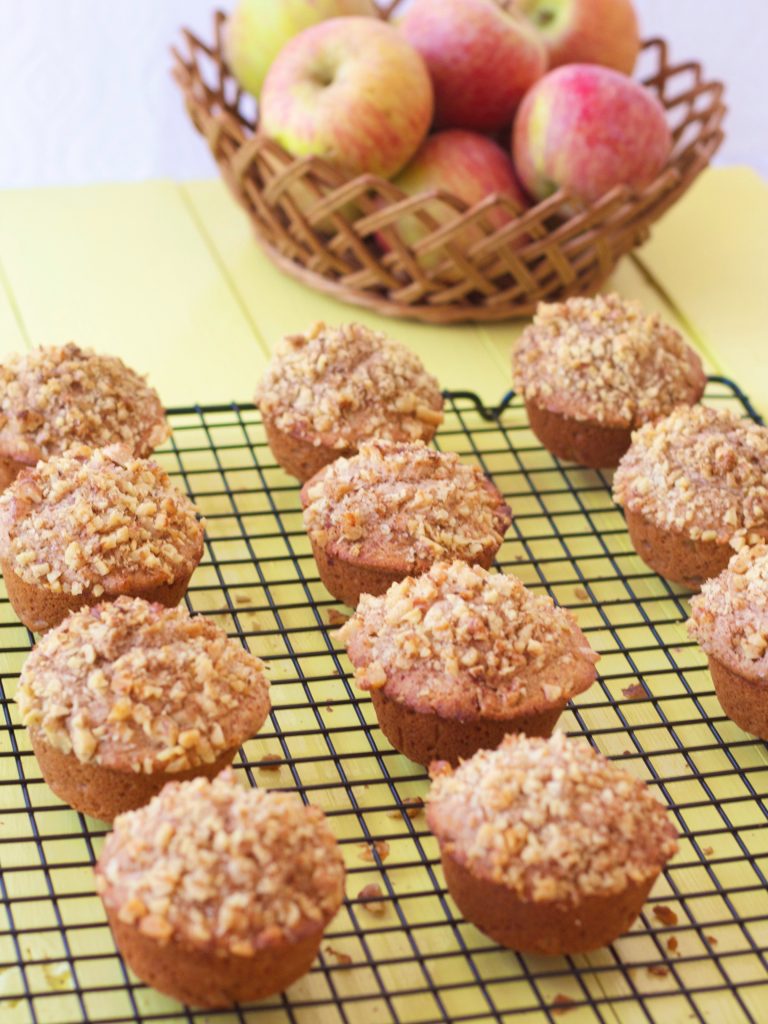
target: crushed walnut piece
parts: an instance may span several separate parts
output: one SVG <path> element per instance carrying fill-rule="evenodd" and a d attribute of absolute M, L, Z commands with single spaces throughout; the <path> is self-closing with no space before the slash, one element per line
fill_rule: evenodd
<path fill-rule="evenodd" d="M 363 595 L 354 615 L 338 635 L 346 643 L 358 686 L 365 690 L 382 688 L 388 698 L 405 703 L 414 710 L 451 716 L 504 715 L 533 701 L 548 705 L 565 705 L 571 696 L 587 688 L 594 680 L 598 655 L 593 652 L 571 613 L 556 606 L 549 596 L 530 592 L 519 579 L 458 562 L 438 562 L 424 575 L 393 584 L 383 596 Z"/>
<path fill-rule="evenodd" d="M 513 352 L 513 375 L 515 388 L 526 399 L 550 411 L 579 420 L 596 420 L 602 425 L 620 428 L 634 428 L 670 412 L 677 404 L 698 402 L 707 381 L 700 360 L 679 333 L 655 314 L 644 313 L 638 304 L 612 294 L 590 298 L 579 297 L 552 304 L 541 303 L 531 325 L 524 331 Z"/>
<path fill-rule="evenodd" d="M 117 816 L 96 866 L 97 889 L 106 905 L 121 921 L 163 944 L 176 940 L 200 947 L 246 957 L 263 948 L 306 935 L 308 928 L 323 928 L 336 913 L 344 896 L 344 865 L 337 843 L 320 808 L 304 805 L 296 794 L 244 788 L 237 783 L 234 771 L 227 769 L 211 781 L 204 778 L 170 783 L 145 807 Z"/>
<path fill-rule="evenodd" d="M 728 544 L 738 550 L 746 544 L 754 544 L 768 536 L 768 428 L 740 418 L 729 410 L 698 406 L 681 406 L 664 419 L 645 426 L 633 434 L 631 447 L 622 458 L 614 478 L 613 494 L 617 503 L 653 522 L 660 528 L 681 532 L 692 540 Z"/>
<path fill-rule="evenodd" d="M 170 432 L 158 395 L 145 381 L 118 358 L 94 353 L 70 342 L 62 347 L 40 347 L 29 353 L 14 355 L 0 363 L 0 454 L 29 465 L 56 454 L 77 443 L 98 447 L 116 443 L 123 443 L 141 457 L 147 456 L 169 436 Z"/>
<path fill-rule="evenodd" d="M 429 440 L 442 420 L 443 399 L 437 381 L 427 373 L 418 357 L 400 344 L 356 322 L 335 328 L 317 322 L 306 334 L 289 335 L 277 348 L 258 390 L 256 400 L 265 419 L 271 420 L 280 431 L 316 444 L 339 449 L 355 449 L 361 440 L 376 437 L 396 441 Z"/>
<path fill-rule="evenodd" d="M 120 444 L 98 449 L 80 445 L 22 472 L 0 498 L 0 557 L 23 581 L 60 593 L 79 595 L 88 591 L 94 598 L 123 588 L 126 580 L 138 578 L 152 586 L 173 581 L 196 565 L 202 554 L 204 528 L 191 501 L 172 484 L 167 473 L 155 461 L 138 458 Z"/>
<path fill-rule="evenodd" d="M 745 547 L 732 557 L 726 569 L 718 576 L 705 582 L 700 593 L 691 599 L 691 616 L 687 624 L 690 635 L 698 641 L 704 651 L 744 678 L 756 683 L 768 683 L 768 545 L 759 544 L 752 547 Z"/>
<path fill-rule="evenodd" d="M 526 900 L 578 902 L 582 896 L 615 894 L 654 877 L 677 849 L 675 828 L 646 785 L 584 743 L 556 732 L 548 739 L 509 735 L 496 750 L 482 750 L 452 771 L 446 766 L 435 772 L 428 799 L 427 822 L 443 848 L 478 877 L 509 887 Z"/>
<path fill-rule="evenodd" d="M 443 453 L 427 447 L 423 442 L 397 443 L 376 440 L 362 444 L 356 456 L 338 459 L 315 475 L 302 489 L 305 525 L 312 541 L 336 556 L 375 567 L 388 568 L 395 558 L 413 571 L 424 570 L 437 560 L 455 558 L 473 562 L 498 549 L 513 516 L 499 492 L 477 467 L 463 464 L 455 453 Z"/>
<path fill-rule="evenodd" d="M 236 747 L 259 730 L 269 711 L 268 685 L 262 663 L 208 618 L 190 616 L 184 607 L 170 608 L 123 596 L 114 601 L 79 611 L 42 637 L 28 657 L 21 674 L 17 698 L 23 723 L 38 731 L 47 743 L 66 754 L 73 753 L 78 759 L 120 771 L 175 773 L 211 763 L 226 750 Z"/>

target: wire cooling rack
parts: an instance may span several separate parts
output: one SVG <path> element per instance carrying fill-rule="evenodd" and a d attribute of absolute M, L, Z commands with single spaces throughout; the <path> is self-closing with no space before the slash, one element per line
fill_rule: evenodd
<path fill-rule="evenodd" d="M 271 666 L 273 712 L 261 735 L 244 746 L 235 763 L 252 785 L 290 788 L 324 808 L 342 845 L 348 867 L 347 902 L 329 930 L 311 973 L 281 996 L 230 1012 L 194 1012 L 153 992 L 128 973 L 116 952 L 94 887 L 91 868 L 107 827 L 64 807 L 43 783 L 13 699 L 19 671 L 33 637 L 17 622 L 5 598 L 0 605 L 2 720 L 0 727 L 0 1019 L 3 1024 L 238 1022 L 242 1024 L 443 1024 L 447 1022 L 673 1022 L 699 1020 L 723 1024 L 768 1020 L 768 811 L 767 746 L 748 737 L 721 714 L 702 653 L 687 639 L 685 594 L 650 572 L 632 551 L 621 514 L 611 500 L 608 474 L 561 465 L 539 446 L 529 431 L 522 404 L 510 394 L 497 410 L 485 410 L 471 394 L 452 393 L 437 444 L 483 466 L 509 500 L 516 515 L 498 564 L 572 609 L 602 657 L 599 679 L 562 717 L 560 726 L 589 740 L 649 783 L 671 808 L 681 835 L 680 850 L 630 933 L 596 954 L 559 958 L 523 956 L 501 949 L 462 919 L 445 890 L 436 843 L 427 830 L 420 800 L 428 789 L 424 771 L 391 749 L 378 730 L 369 699 L 351 686 L 346 657 L 333 640 L 341 610 L 320 584 L 302 524 L 297 486 L 275 465 L 253 406 L 189 408 L 172 411 L 173 439 L 159 457 L 207 517 L 207 549 L 187 597 L 191 609 L 214 617 Z M 729 380 L 712 379 L 706 401 L 755 415 L 744 395 Z M 382 892 L 373 904 L 358 893 L 371 884 Z"/>

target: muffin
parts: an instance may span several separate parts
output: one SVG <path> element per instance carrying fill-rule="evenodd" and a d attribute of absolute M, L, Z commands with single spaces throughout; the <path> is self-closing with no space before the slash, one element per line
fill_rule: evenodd
<path fill-rule="evenodd" d="M 615 475 L 613 491 L 615 501 L 624 507 L 626 522 L 635 550 L 654 571 L 671 581 L 697 591 L 705 579 L 718 575 L 726 566 L 735 549 L 762 541 L 768 534 L 768 429 L 726 410 L 699 406 L 678 408 L 666 418 L 638 430 Z"/>
<path fill-rule="evenodd" d="M 463 464 L 455 453 L 438 452 L 421 442 L 400 443 L 379 440 L 362 443 L 357 456 L 341 458 L 324 468 L 303 486 L 301 494 L 305 524 L 322 581 L 333 596 L 350 606 L 356 605 L 362 593 L 382 595 L 392 583 L 427 571 L 435 561 L 458 559 L 489 568 L 513 517 L 495 485 L 476 467 Z"/>
<path fill-rule="evenodd" d="M 588 688 L 595 679 L 598 658 L 569 612 L 556 606 L 548 596 L 531 593 L 519 580 L 458 561 L 436 563 L 424 575 L 393 584 L 382 597 L 362 596 L 355 615 L 339 630 L 355 671 L 357 685 L 370 692 L 381 730 L 394 747 L 412 760 L 425 765 L 438 758 L 454 765 L 483 747 L 495 747 L 509 731 L 548 737 L 569 699 Z"/>
<path fill-rule="evenodd" d="M 513 352 L 513 385 L 524 398 L 531 428 L 542 444 L 557 457 L 594 468 L 615 467 L 630 444 L 632 430 L 671 412 L 679 404 L 694 404 L 701 398 L 707 381 L 699 357 L 684 341 L 679 333 L 655 314 L 644 314 L 637 303 L 623 301 L 616 294 L 591 298 L 572 298 L 556 304 L 540 304 L 532 324 L 524 332 Z"/>
<path fill-rule="evenodd" d="M 549 739 L 509 735 L 496 750 L 481 750 L 454 770 L 438 763 L 432 766 L 433 783 L 428 798 L 427 820 L 440 845 L 443 868 L 449 891 L 464 916 L 501 945 L 530 954 L 565 955 L 586 952 L 610 943 L 632 926 L 661 870 L 677 849 L 675 828 L 646 785 L 584 743 L 556 732 Z"/>
<path fill-rule="evenodd" d="M 21 673 L 17 702 L 44 778 L 53 792 L 76 810 L 109 822 L 118 814 L 145 804 L 170 780 L 214 775 L 232 761 L 239 746 L 258 731 L 269 713 L 268 683 L 261 662 L 211 620 L 190 616 L 185 608 L 169 608 L 124 596 L 111 603 L 101 604 L 72 614 L 44 636 L 29 655 Z"/>
<path fill-rule="evenodd" d="M 229 768 L 212 781 L 203 778 L 168 784 L 148 805 L 117 817 L 96 865 L 96 881 L 117 946 L 130 968 L 146 983 L 183 1003 L 212 1008 L 259 999 L 281 991 L 307 971 L 317 953 L 324 929 L 337 912 L 344 897 L 344 864 L 337 844 L 320 808 L 304 805 L 297 794 L 242 788 Z"/>
<path fill-rule="evenodd" d="M 727 567 L 719 576 L 704 583 L 700 594 L 691 600 L 691 617 L 687 624 L 690 635 L 697 640 L 708 657 L 710 670 L 718 698 L 726 715 L 747 732 L 768 741 L 768 546 L 760 544 L 752 547 L 745 547 L 731 558 Z"/>
<path fill-rule="evenodd" d="M 318 322 L 305 334 L 290 335 L 278 346 L 256 394 L 269 444 L 276 461 L 289 473 L 304 482 L 335 458 L 353 456 L 362 441 L 373 438 L 401 441 L 431 440 L 442 419 L 443 398 L 436 380 L 426 372 L 418 357 L 400 344 L 357 323 L 334 328 Z"/>
<path fill-rule="evenodd" d="M 98 354 L 70 342 L 62 347 L 44 347 L 8 358 L 0 364 L 0 491 L 9 485 L 22 469 L 59 454 L 74 444 L 86 444 L 95 448 L 117 443 L 124 444 L 140 457 L 146 457 L 168 437 L 170 432 L 159 397 L 146 381 L 117 358 Z"/>
<path fill-rule="evenodd" d="M 20 620 L 32 631 L 44 631 L 58 624 L 71 611 L 125 594 L 174 607 L 183 597 L 193 571 L 202 557 L 204 530 L 192 502 L 173 486 L 167 473 L 153 461 L 137 458 L 119 444 L 96 450 L 80 445 L 22 472 L 0 498 L 0 563 L 10 601 Z"/>

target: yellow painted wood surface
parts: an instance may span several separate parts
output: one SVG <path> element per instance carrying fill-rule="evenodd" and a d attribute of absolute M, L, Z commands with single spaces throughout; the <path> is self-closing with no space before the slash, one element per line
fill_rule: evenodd
<path fill-rule="evenodd" d="M 491 404 L 509 388 L 509 351 L 523 324 L 437 328 L 379 318 L 308 290 L 275 270 L 253 240 L 247 220 L 218 181 L 0 192 L 0 355 L 31 344 L 74 340 L 118 355 L 149 375 L 168 405 L 248 401 L 276 339 L 313 321 L 357 318 L 389 332 L 415 349 L 446 388 L 475 390 Z M 755 805 L 724 753 L 731 742 L 756 791 L 764 793 L 768 760 L 763 744 L 743 744 L 743 733 L 722 719 L 703 660 L 696 650 L 686 670 L 694 695 L 684 691 L 643 618 L 619 603 L 606 613 L 598 604 L 626 596 L 600 546 L 613 545 L 624 572 L 643 572 L 625 537 L 610 535 L 622 522 L 615 509 L 593 515 L 594 535 L 570 542 L 578 555 L 569 563 L 552 523 L 568 537 L 586 523 L 590 503 L 610 502 L 595 475 L 556 467 L 544 453 L 510 456 L 507 437 L 497 428 L 486 438 L 489 471 L 514 493 L 519 533 L 507 540 L 501 557 L 531 585 L 557 580 L 556 597 L 572 607 L 604 657 L 600 668 L 613 699 L 620 700 L 631 668 L 617 641 L 644 647 L 637 667 L 660 706 L 638 700 L 626 713 L 649 751 L 669 749 L 673 729 L 695 749 L 709 734 L 693 698 L 717 721 L 725 746 L 694 757 L 698 768 L 723 772 L 710 784 L 738 830 L 740 847 L 730 832 L 711 836 L 711 867 L 720 883 L 753 886 L 736 900 L 739 913 L 766 917 L 768 895 L 754 891 L 755 867 L 735 862 L 744 848 L 764 867 L 768 846 Z M 380 809 L 392 797 L 384 784 L 362 782 L 380 771 L 359 729 L 335 734 L 337 761 L 331 761 L 310 714 L 294 707 L 303 698 L 294 663 L 326 680 L 313 688 L 326 729 L 357 724 L 331 658 L 312 612 L 300 606 L 306 591 L 285 555 L 256 467 L 241 468 L 252 457 L 245 436 L 265 454 L 263 433 L 255 417 L 244 427 L 229 420 L 212 429 L 215 441 L 229 446 L 219 463 L 206 449 L 207 435 L 193 424 L 178 436 L 183 468 L 202 474 L 192 479 L 209 519 L 209 553 L 195 577 L 194 608 L 220 612 L 227 602 L 209 555 L 247 561 L 226 569 L 226 583 L 242 597 L 223 624 L 244 629 L 255 652 L 272 657 L 277 728 L 308 730 L 289 741 L 291 757 L 320 759 L 315 770 L 302 764 L 302 781 L 337 784 L 342 766 L 352 782 L 361 817 L 374 834 L 396 833 L 387 867 L 403 894 L 426 887 L 424 870 L 396 867 L 420 857 L 408 822 Z M 768 410 L 768 367 L 760 357 L 767 290 L 763 285 L 768 227 L 768 188 L 746 171 L 711 172 L 658 227 L 650 244 L 618 268 L 609 286 L 670 317 L 708 356 L 711 367 L 730 373 Z M 87 1010 L 97 1019 L 132 1014 L 118 960 L 88 960 L 112 947 L 86 868 L 58 869 L 49 884 L 86 895 L 64 902 L 67 924 L 98 922 L 94 927 L 70 932 L 80 985 L 90 988 Z M 620 1023 L 685 1020 L 692 1007 L 669 980 L 637 968 L 635 990 L 653 998 L 643 1010 L 604 950 L 578 961 L 607 969 L 586 977 L 589 991 L 602 998 L 600 1019 Z M 62 992 L 37 1004 L 38 1021 L 66 1024 L 82 1019 L 58 932 L 36 934 L 21 951 L 34 987 Z M 419 933 L 420 952 L 451 955 L 428 963 L 433 980 L 448 986 L 443 1004 L 451 1014 L 489 1021 L 452 926 Z M 82 862 L 90 857 L 78 819 L 39 782 L 25 732 L 15 732 L 23 757 L 39 828 L 51 857 Z M 687 917 L 683 896 L 709 885 L 703 862 L 675 871 L 676 894 L 662 880 L 654 893 L 681 915 L 680 952 L 690 958 L 678 976 L 697 985 L 718 985 L 700 932 Z M 394 928 L 370 947 L 403 962 L 380 971 L 401 1020 L 438 1019 L 433 997 L 397 995 L 424 982 L 404 934 Z M 43 924 L 56 924 L 39 863 L 26 866 L 30 845 L 2 846 L 13 907 Z M 511 958 L 464 923 L 459 930 L 474 945 L 488 943 L 480 956 L 501 1013 L 533 998 L 532 981 Z M 694 831 L 712 828 L 718 814 L 681 753 L 657 755 L 654 769 L 682 780 L 669 789 L 673 800 L 698 804 L 685 812 L 685 824 Z M 278 486 L 281 515 L 314 597 L 328 605 L 302 534 L 297 493 L 280 470 L 269 470 L 266 482 Z M 356 997 L 346 1018 L 354 1024 L 393 1019 L 381 998 L 362 998 L 379 985 L 370 966 L 332 974 L 339 995 Z M 740 1024 L 766 1004 L 768 985 L 752 984 L 739 1000 L 721 992 L 700 995 L 695 1004 L 711 1024 Z M 528 957 L 539 995 L 548 1005 L 559 994 L 585 999 L 563 960 L 551 965 Z M 734 980 L 760 981 L 760 965 L 739 928 L 724 927 L 713 938 L 734 957 L 727 961 Z M 3 643 L 17 648 L 0 662 L 11 696 L 27 640 L 6 603 L 0 602 Z M 11 1024 L 31 1023 L 26 1001 L 17 999 L 21 974 L 13 968 L 0 972 L 0 1019 Z M 399 798 L 426 791 L 417 769 L 377 740 L 398 781 Z M 661 954 L 643 930 L 621 940 L 622 957 L 640 964 Z M 616 728 L 616 709 L 585 694 L 585 722 L 593 730 Z M 282 619 L 292 632 L 290 652 L 267 602 L 265 581 L 290 576 L 272 590 L 292 609 Z M 172 1002 L 139 989 L 139 1007 L 172 1022 L 188 1020 Z M 444 912 L 435 896 L 402 903 L 414 928 Z M 31 824 L 26 814 L 0 816 L 0 836 L 29 839 Z M 566 478 L 586 491 L 587 512 L 566 493 L 542 499 L 530 487 L 561 489 Z M 349 797 L 337 787 L 312 793 L 327 810 L 349 810 Z M 317 973 L 295 987 L 293 998 L 316 998 L 328 983 Z M 724 916 L 715 892 L 695 906 L 703 921 Z M 612 757 L 624 754 L 627 736 L 619 730 L 601 740 Z M 249 760 L 274 752 L 278 737 L 248 743 Z M 577 574 L 582 569 L 605 578 L 586 600 Z M 660 601 L 666 592 L 661 582 L 636 584 L 642 599 Z M 17 951 L 0 921 L 0 962 L 13 961 Z M 684 643 L 685 635 L 678 621 L 662 628 L 665 643 Z M 598 1020 L 589 1007 L 570 1010 L 564 1019 L 575 1024 Z M 357 817 L 342 819 L 350 844 L 364 839 Z M 364 960 L 358 938 L 334 944 L 356 961 Z M 291 773 L 284 767 L 258 783 L 291 786 Z M 252 1019 L 277 1024 L 289 1019 L 277 1000 L 273 1011 Z M 23 808 L 23 789 L 5 786 L 0 796 Z M 15 778 L 15 759 L 0 757 L 0 778 Z M 675 619 L 675 607 L 664 599 L 649 614 Z M 238 493 L 231 501 L 216 494 L 225 478 Z M 750 925 L 755 943 L 764 945 L 768 926 Z M 371 879 L 355 876 L 355 892 L 366 881 L 382 882 L 383 874 L 371 867 Z M 167 450 L 159 457 L 174 472 L 180 457 Z M 349 865 L 361 867 L 355 845 L 345 847 Z M 353 926 L 346 910 L 333 927 L 345 932 Z M 679 860 L 697 860 L 686 838 Z M 95 848 L 104 829 L 90 822 Z M 434 841 L 426 835 L 422 848 L 434 857 Z M 521 429 L 519 411 L 503 424 Z M 297 1010 L 296 1022 L 320 1020 Z M 533 1012 L 522 1020 L 545 1021 L 544 1013 Z M 530 553 L 544 568 L 521 561 Z M 524 450 L 532 438 L 517 433 Z M 564 726 L 578 728 L 570 712 Z M 257 535 L 237 539 L 246 527 Z M 374 721 L 367 701 L 361 713 Z"/>

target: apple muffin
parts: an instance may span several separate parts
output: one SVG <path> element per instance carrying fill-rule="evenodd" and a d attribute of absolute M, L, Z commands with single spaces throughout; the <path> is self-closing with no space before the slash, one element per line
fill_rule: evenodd
<path fill-rule="evenodd" d="M 126 596 L 73 613 L 43 637 L 29 655 L 22 670 L 17 701 L 44 779 L 55 794 L 76 810 L 108 822 L 124 811 L 143 805 L 170 780 L 214 775 L 232 761 L 238 748 L 262 727 L 270 708 L 268 685 L 262 663 L 210 619 L 191 617 L 184 607 L 170 608 Z"/>
<path fill-rule="evenodd" d="M 725 714 L 744 730 L 768 741 L 768 545 L 758 544 L 751 547 L 745 547 L 731 558 L 725 570 L 718 576 L 705 582 L 700 593 L 691 600 L 691 616 L 687 624 L 690 635 L 697 640 L 708 657 L 710 670 L 716 693 Z"/>
<path fill-rule="evenodd" d="M 612 295 L 571 299 L 555 304 L 540 304 L 532 323 L 523 333 L 513 352 L 513 384 L 525 401 L 531 429 L 542 444 L 557 457 L 595 468 L 616 466 L 630 444 L 632 431 L 671 412 L 677 405 L 698 403 L 707 381 L 698 355 L 686 344 L 680 334 L 655 314 L 645 314 L 637 304 Z"/>
<path fill-rule="evenodd" d="M 399 441 L 431 440 L 442 419 L 443 398 L 436 380 L 426 372 L 418 356 L 385 335 L 355 323 L 335 328 L 318 321 L 306 334 L 288 335 L 277 348 L 256 395 L 271 450 L 277 462 L 290 474 L 304 482 L 335 458 L 353 456 L 362 441 L 377 438 Z"/>
<path fill-rule="evenodd" d="M 630 536 L 637 553 L 659 575 L 697 591 L 705 580 L 722 573 L 735 549 L 763 541 L 768 535 L 768 429 L 725 409 L 682 406 L 662 420 L 648 424 L 633 434 L 631 447 L 623 457 L 614 478 L 613 495 L 617 503 L 623 507 Z"/>
<path fill-rule="evenodd" d="M 159 397 L 146 381 L 117 358 L 99 354 L 71 342 L 61 347 L 39 347 L 28 353 L 13 355 L 0 363 L 0 491 L 9 485 L 22 469 L 57 454 L 76 444 L 86 444 L 95 448 L 117 443 L 124 444 L 140 457 L 145 457 L 166 440 L 170 431 Z"/>
<path fill-rule="evenodd" d="M 432 786 L 427 799 L 427 822 L 439 842 L 444 875 L 450 892 L 464 917 L 501 945 L 527 954 L 566 955 L 586 952 L 608 944 L 630 928 L 664 866 L 677 850 L 676 829 L 646 785 L 582 741 L 555 732 L 549 739 L 510 734 L 496 750 L 481 750 L 454 770 L 439 761 L 431 765 Z"/>
<path fill-rule="evenodd" d="M 301 494 L 305 524 L 322 581 L 333 596 L 354 607 L 363 593 L 382 595 L 392 583 L 426 572 L 435 561 L 457 559 L 489 568 L 512 521 L 512 514 L 495 485 L 477 467 L 463 464 L 457 455 L 428 448 L 423 442 L 403 443 L 378 440 L 362 443 L 357 455 L 331 463 L 304 484 Z"/>
<path fill-rule="evenodd" d="M 281 991 L 310 969 L 326 927 L 343 902 L 345 871 L 341 852 L 320 808 L 303 804 L 298 794 L 242 788 L 233 771 L 228 768 L 213 780 L 202 778 L 169 784 L 144 807 L 118 816 L 95 867 L 96 882 L 117 947 L 132 970 L 148 985 L 189 1005 L 216 1008 L 259 999 Z"/>
<path fill-rule="evenodd" d="M 383 733 L 396 749 L 414 761 L 425 765 L 436 759 L 455 764 L 484 747 L 495 747 L 510 731 L 548 737 L 568 701 L 594 683 L 598 658 L 570 612 L 556 606 L 549 596 L 533 594 L 518 579 L 457 561 L 436 563 L 425 574 L 392 584 L 383 596 L 362 595 L 355 613 L 339 632 L 353 666 L 358 687 L 369 692 Z"/>
<path fill-rule="evenodd" d="M 31 630 L 42 632 L 60 623 L 68 612 L 125 594 L 174 607 L 181 600 L 203 552 L 204 528 L 193 503 L 173 485 L 167 473 L 154 461 L 136 457 L 123 445 L 95 449 L 80 445 L 22 472 L 0 498 L 0 564 L 11 604 L 21 621 Z"/>

